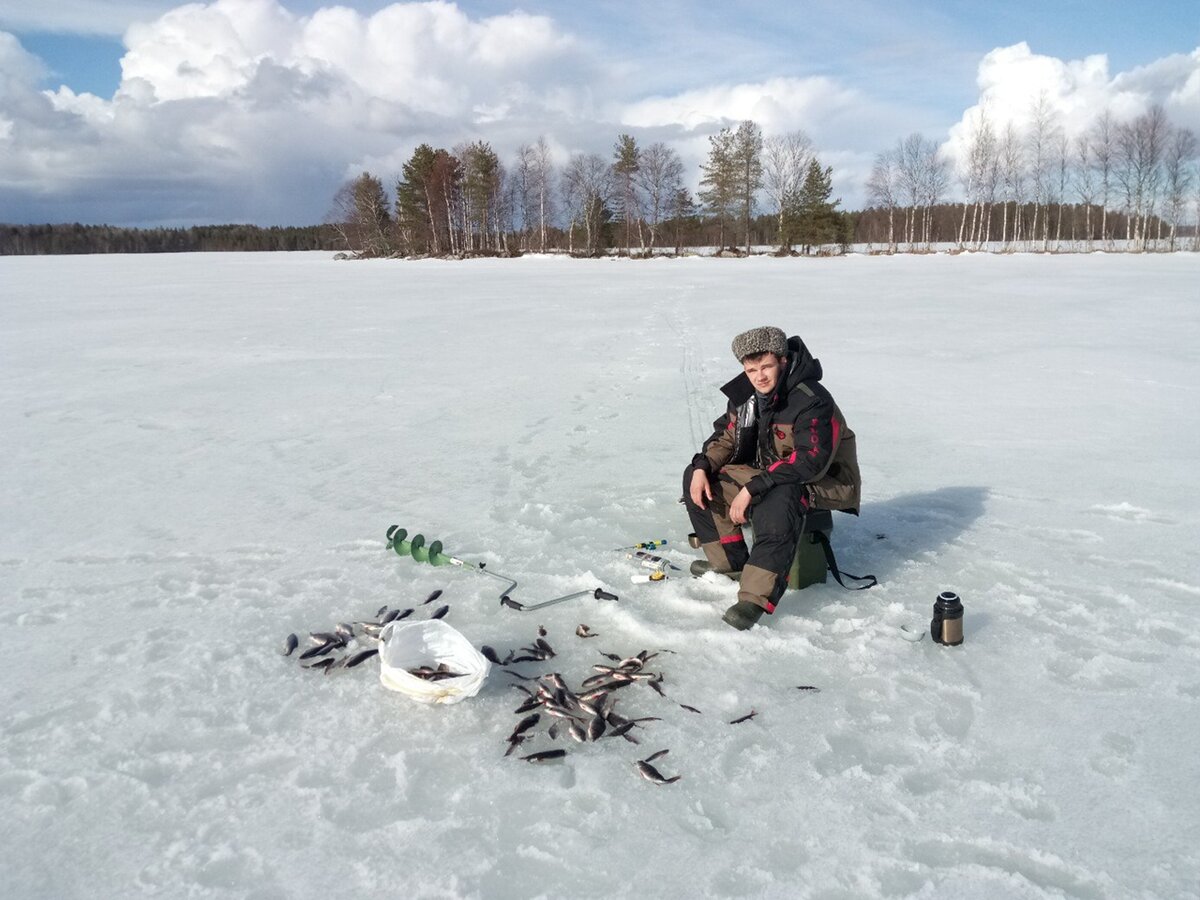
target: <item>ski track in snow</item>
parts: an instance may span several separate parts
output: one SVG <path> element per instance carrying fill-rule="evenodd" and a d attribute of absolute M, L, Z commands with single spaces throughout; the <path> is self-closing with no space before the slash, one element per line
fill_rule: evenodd
<path fill-rule="evenodd" d="M 0 485 L 10 509 L 0 541 L 0 637 L 9 663 L 0 710 L 0 874 L 8 897 L 159 896 L 285 898 L 322 890 L 381 896 L 452 897 L 1196 897 L 1200 878 L 1200 637 L 1194 629 L 1197 425 L 1172 388 L 1145 397 L 1139 382 L 1195 384 L 1200 262 L 1194 256 L 597 262 L 554 260 L 344 264 L 321 254 L 0 259 L 0 420 L 8 451 Z M 788 595 L 766 626 L 735 634 L 718 620 L 737 589 L 686 578 L 632 586 L 636 566 L 611 547 L 668 536 L 670 558 L 687 567 L 679 477 L 722 407 L 718 387 L 737 370 L 727 351 L 731 334 L 770 321 L 806 337 L 858 436 L 867 497 L 861 519 L 838 516 L 833 541 L 843 567 L 880 576 L 879 588 L 852 594 L 831 583 Z M 605 737 L 546 767 L 501 758 L 520 696 L 497 668 L 479 696 L 455 707 L 424 708 L 383 690 L 371 665 L 324 676 L 280 655 L 284 637 L 372 616 L 380 606 L 415 607 L 438 587 L 454 627 L 502 652 L 531 642 L 540 623 L 559 656 L 522 672 L 560 671 L 575 684 L 607 653 L 662 648 L 665 699 L 638 684 L 619 693 L 622 714 L 654 715 L 637 746 Z M 527 603 L 603 585 L 622 596 L 616 603 L 586 598 L 526 615 L 499 607 L 500 581 L 399 558 L 384 549 L 384 529 L 395 522 L 520 583 L 513 597 Z M 900 640 L 900 625 L 926 629 L 933 597 L 948 588 L 964 597 L 966 641 L 959 649 Z M 633 762 L 666 747 L 660 769 L 683 780 L 660 788 L 639 778 Z M 1116 449 L 1135 400 L 1139 432 L 1158 435 L 1134 452 Z M 522 753 L 553 747 L 542 725 Z M 574 636 L 582 621 L 601 637 Z"/>

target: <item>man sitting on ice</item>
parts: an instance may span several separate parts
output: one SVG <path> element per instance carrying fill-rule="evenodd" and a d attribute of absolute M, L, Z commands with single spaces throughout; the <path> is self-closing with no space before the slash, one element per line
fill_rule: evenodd
<path fill-rule="evenodd" d="M 684 496 L 689 518 L 708 560 L 693 563 L 692 572 L 741 573 L 738 601 L 725 612 L 723 621 L 740 630 L 751 628 L 765 612 L 772 613 L 787 586 L 787 575 L 800 538 L 804 517 L 810 508 L 838 509 L 857 514 L 861 488 L 854 435 L 821 379 L 822 367 L 797 336 L 789 339 L 781 329 L 765 325 L 737 335 L 731 348 L 744 371 L 721 389 L 729 399 L 727 412 L 714 423 L 715 430 L 684 472 Z M 748 552 L 741 525 L 752 521 L 754 533 L 753 547 Z"/>

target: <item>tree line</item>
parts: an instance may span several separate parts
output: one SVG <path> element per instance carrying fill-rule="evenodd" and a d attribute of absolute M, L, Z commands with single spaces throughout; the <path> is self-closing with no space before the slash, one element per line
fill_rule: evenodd
<path fill-rule="evenodd" d="M 277 251 L 342 250 L 337 234 L 323 226 L 283 227 L 260 227 L 249 225 L 224 225 L 142 229 L 76 224 L 0 225 L 0 255 L 38 255 L 61 254 L 188 252 L 207 251 Z"/>
<path fill-rule="evenodd" d="M 951 242 L 960 249 L 1026 250 L 1053 251 L 1068 246 L 1086 250 L 1123 248 L 1134 251 L 1200 249 L 1200 230 L 1184 222 L 1200 220 L 1200 174 L 1197 170 L 1198 140 L 1191 130 L 1171 125 L 1161 105 L 1125 122 L 1103 109 L 1085 131 L 1071 139 L 1057 120 L 1044 93 L 1031 105 L 1029 128 L 1019 132 L 1010 121 L 1002 130 L 994 126 L 985 107 L 974 117 L 958 167 L 952 168 L 934 143 L 915 133 L 877 156 L 866 188 L 877 220 L 879 210 L 885 214 L 886 234 L 873 233 L 873 240 L 881 240 L 889 250 L 928 248 L 935 242 Z M 964 195 L 953 221 L 936 214 L 955 179 Z"/>
<path fill-rule="evenodd" d="M 774 226 L 768 237 L 786 251 L 814 252 L 825 245 L 852 241 L 852 220 L 832 197 L 832 168 L 820 166 L 810 139 L 801 131 L 766 138 L 757 124 L 748 120 L 713 135 L 696 196 L 684 185 L 685 168 L 677 151 L 660 141 L 642 147 L 633 135 L 619 134 L 609 156 L 576 152 L 557 168 L 545 137 L 519 148 L 513 161 L 506 167 L 488 143 L 479 141 L 447 149 L 421 144 L 404 164 L 391 192 L 381 179 L 366 171 L 338 189 L 327 222 L 338 234 L 346 251 L 360 257 L 502 255 L 556 250 L 590 257 L 610 252 L 641 257 L 663 249 L 681 253 L 685 247 L 714 246 L 723 253 L 746 254 L 763 240 L 761 210 L 766 209 Z"/>

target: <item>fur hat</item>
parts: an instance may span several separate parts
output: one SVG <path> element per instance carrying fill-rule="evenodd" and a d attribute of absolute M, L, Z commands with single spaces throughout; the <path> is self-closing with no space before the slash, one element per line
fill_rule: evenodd
<path fill-rule="evenodd" d="M 740 363 L 747 357 L 769 352 L 781 358 L 786 357 L 788 350 L 788 343 L 786 334 L 779 328 L 770 325 L 751 329 L 736 336 L 732 342 L 732 352 Z"/>

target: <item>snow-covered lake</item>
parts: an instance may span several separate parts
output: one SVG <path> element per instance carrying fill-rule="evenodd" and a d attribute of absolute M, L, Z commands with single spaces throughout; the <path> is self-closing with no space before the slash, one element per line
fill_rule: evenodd
<path fill-rule="evenodd" d="M 382 897 L 1175 898 L 1200 896 L 1200 554 L 1200 256 L 949 256 L 799 260 L 335 262 L 326 253 L 0 259 L 0 643 L 0 892 L 5 898 L 378 896 Z M 679 477 L 722 408 L 717 388 L 736 372 L 730 336 L 764 323 L 804 336 L 857 436 L 866 494 L 861 519 L 837 514 L 834 544 L 845 570 L 879 575 L 878 588 L 853 594 L 832 583 L 786 594 L 777 614 L 745 634 L 720 622 L 736 588 L 683 578 L 635 586 L 640 570 L 613 547 L 668 537 L 676 564 L 689 562 Z M 550 740 L 543 723 L 519 753 L 566 746 L 565 761 L 540 766 L 503 756 L 522 696 L 497 666 L 479 695 L 456 706 L 425 707 L 381 688 L 375 663 L 323 675 L 279 654 L 285 637 L 416 605 L 439 587 L 453 627 L 502 653 L 532 643 L 543 624 L 556 658 L 512 667 L 580 682 L 607 653 L 658 650 L 665 698 L 637 683 L 619 693 L 623 715 L 660 717 L 633 732 L 641 742 Z M 448 552 L 520 581 L 512 597 L 527 604 L 604 585 L 619 602 L 582 598 L 529 614 L 499 606 L 499 580 L 399 558 L 383 546 L 389 524 L 442 540 Z M 949 588 L 964 598 L 966 642 L 956 649 L 901 639 L 900 625 L 926 629 L 934 597 Z M 634 762 L 667 747 L 656 767 L 682 780 L 660 787 L 639 777 Z"/>

